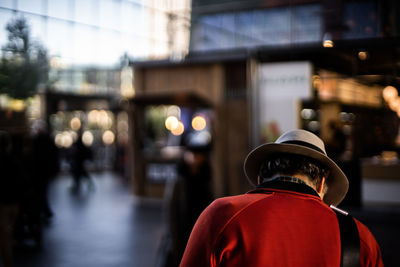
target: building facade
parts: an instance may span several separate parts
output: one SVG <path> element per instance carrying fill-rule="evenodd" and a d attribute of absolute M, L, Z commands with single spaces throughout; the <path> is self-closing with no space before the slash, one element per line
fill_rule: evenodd
<path fill-rule="evenodd" d="M 220 83 L 218 87 L 218 98 L 212 98 L 218 103 L 212 106 L 215 116 L 213 138 L 213 167 L 214 191 L 216 196 L 240 193 L 248 189 L 242 169 L 244 157 L 253 147 L 263 142 L 271 142 L 285 130 L 298 127 L 310 130 L 321 136 L 330 145 L 335 131 L 330 127 L 337 122 L 346 138 L 338 162 L 342 163 L 353 185 L 347 203 L 358 205 L 361 201 L 363 163 L 362 158 L 381 155 L 383 150 L 398 150 L 397 138 L 399 124 L 395 109 L 390 109 L 388 103 L 382 96 L 383 89 L 389 85 L 398 86 L 399 36 L 398 25 L 399 5 L 395 1 L 209 1 L 192 1 L 191 37 L 189 54 L 182 62 L 153 62 L 149 64 L 133 64 L 135 72 L 135 86 L 138 91 L 150 97 L 157 91 L 168 91 L 173 95 L 182 90 L 193 92 L 197 90 L 177 77 L 193 77 L 201 73 L 193 67 L 201 63 L 211 69 L 216 63 L 220 69 Z M 210 86 L 202 88 L 210 96 L 215 95 L 215 87 Z M 191 70 L 191 74 L 183 75 L 183 71 Z M 142 174 L 142 180 L 147 176 Z"/>

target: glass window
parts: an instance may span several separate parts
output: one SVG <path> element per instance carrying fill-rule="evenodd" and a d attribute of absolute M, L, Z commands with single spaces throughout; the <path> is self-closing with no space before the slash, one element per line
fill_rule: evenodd
<path fill-rule="evenodd" d="M 8 8 L 12 8 L 16 7 L 14 5 L 14 1 L 12 0 L 0 0 L 0 7 Z"/>
<path fill-rule="evenodd" d="M 236 35 L 235 40 L 237 46 L 242 47 L 247 47 L 253 45 L 251 44 L 256 45 L 261 43 L 261 39 L 257 36 L 255 29 L 255 23 L 254 18 L 255 20 L 254 12 L 241 12 L 235 16 L 235 29 L 238 34 Z"/>
<path fill-rule="evenodd" d="M 110 0 L 101 0 L 99 3 L 99 23 L 100 27 L 104 28 L 113 29 L 117 26 L 115 26 L 117 20 L 119 20 L 119 15 L 115 13 L 116 9 L 114 1 Z"/>
<path fill-rule="evenodd" d="M 73 45 L 73 50 L 74 60 L 78 63 L 93 63 L 96 58 L 100 54 L 96 54 L 96 47 L 99 45 L 95 43 L 95 41 L 93 32 L 93 28 L 80 24 L 79 26 L 75 24 L 74 33 L 74 37 L 72 47 Z"/>
<path fill-rule="evenodd" d="M 47 46 L 52 55 L 57 55 L 62 57 L 67 58 L 71 57 L 71 46 L 70 44 L 73 39 L 72 34 L 72 26 L 68 23 L 63 21 L 53 20 L 48 25 L 48 33 Z"/>
<path fill-rule="evenodd" d="M 74 18 L 73 15 L 73 2 L 72 2 L 68 0 L 58 0 L 56 1 L 47 1 L 48 3 L 48 14 L 49 16 L 61 19 L 67 20 L 71 20 Z"/>
<path fill-rule="evenodd" d="M 271 9 L 264 11 L 263 18 L 264 22 L 262 26 L 260 26 L 259 32 L 259 36 L 263 37 L 263 42 L 268 45 L 287 44 L 290 42 L 290 8 L 283 8 Z"/>
<path fill-rule="evenodd" d="M 33 41 L 34 40 L 39 41 L 42 45 L 47 46 L 45 45 L 46 39 L 46 25 L 44 19 L 41 17 L 36 15 L 24 14 L 24 16 L 30 28 L 31 36 Z"/>
<path fill-rule="evenodd" d="M 0 0 L 0 6 L 6 8 L 14 8 L 14 4 L 13 2 L 15 1 L 11 0 Z"/>
<path fill-rule="evenodd" d="M 96 25 L 97 23 L 96 18 L 98 14 L 97 8 L 98 4 L 92 0 L 88 0 L 84 1 L 75 1 L 75 21 L 91 25 Z"/>
<path fill-rule="evenodd" d="M 94 59 L 100 64 L 113 64 L 117 62 L 123 53 L 122 48 L 122 44 L 121 35 L 113 31 L 101 31 L 103 32 L 98 32 L 97 41 L 93 48 L 96 52 L 97 57 Z"/>
<path fill-rule="evenodd" d="M 353 3 L 347 3 L 345 9 L 345 16 L 344 22 L 348 29 L 344 34 L 343 37 L 345 39 L 378 37 L 381 30 L 379 26 L 378 16 L 376 7 L 373 2 L 355 2 Z"/>
<path fill-rule="evenodd" d="M 137 34 L 142 30 L 145 29 L 144 26 L 144 19 L 142 9 L 140 6 L 126 2 L 123 3 L 123 4 L 121 16 L 121 29 L 124 33 Z"/>
<path fill-rule="evenodd" d="M 277 8 L 275 9 L 253 11 L 248 11 L 236 13 L 228 13 L 212 15 L 207 15 L 200 17 L 193 23 L 192 34 L 192 49 L 197 50 L 203 50 L 240 47 L 249 47 L 257 45 L 276 44 L 285 44 L 290 42 L 290 8 Z"/>
<path fill-rule="evenodd" d="M 321 29 L 320 4 L 293 7 L 285 7 L 269 9 L 238 12 L 234 13 L 229 13 L 205 15 L 199 17 L 193 21 L 191 40 L 191 50 L 201 50 L 222 49 L 238 47 L 252 47 L 260 45 L 275 45 L 288 44 L 294 42 L 310 42 L 319 41 L 321 37 Z"/>
<path fill-rule="evenodd" d="M 42 5 L 43 0 L 18 0 L 18 8 L 19 10 L 37 14 L 43 14 L 44 11 Z"/>
<path fill-rule="evenodd" d="M 144 40 L 137 37 L 138 36 L 124 34 L 122 38 L 122 44 L 121 46 L 122 52 L 127 52 L 129 55 L 135 57 L 133 58 L 138 58 L 144 55 L 146 50 L 144 42 Z"/>
<path fill-rule="evenodd" d="M 13 14 L 12 12 L 0 9 L 0 42 L 1 46 L 3 45 L 7 42 L 8 34 L 6 30 L 6 25 L 9 23 L 13 16 Z"/>
<path fill-rule="evenodd" d="M 292 35 L 292 42 L 297 43 L 312 42 L 316 42 L 322 39 L 322 31 L 321 27 L 322 23 L 320 13 L 321 15 L 321 9 L 320 5 L 311 5 L 309 6 L 302 6 L 294 8 L 293 12 Z"/>

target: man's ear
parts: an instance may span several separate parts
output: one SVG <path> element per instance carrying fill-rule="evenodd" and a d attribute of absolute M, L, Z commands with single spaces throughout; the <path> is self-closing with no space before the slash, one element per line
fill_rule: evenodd
<path fill-rule="evenodd" d="M 261 177 L 259 176 L 257 176 L 257 185 L 261 184 Z"/>

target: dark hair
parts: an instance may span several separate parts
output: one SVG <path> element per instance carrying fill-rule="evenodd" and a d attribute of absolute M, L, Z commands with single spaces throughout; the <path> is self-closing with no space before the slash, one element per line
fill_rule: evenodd
<path fill-rule="evenodd" d="M 318 185 L 322 178 L 323 177 L 328 177 L 329 171 L 318 162 L 312 159 L 305 156 L 292 154 L 277 154 L 271 157 L 270 157 L 263 161 L 260 167 L 259 174 L 261 181 L 272 177 L 277 174 L 287 175 L 302 174 L 307 176 L 314 185 Z"/>

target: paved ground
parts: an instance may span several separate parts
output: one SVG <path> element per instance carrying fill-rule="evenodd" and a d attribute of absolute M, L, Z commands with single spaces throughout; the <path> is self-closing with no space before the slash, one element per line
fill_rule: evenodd
<path fill-rule="evenodd" d="M 84 188 L 80 194 L 72 194 L 70 190 L 71 180 L 70 176 L 61 176 L 51 185 L 50 197 L 55 216 L 44 229 L 42 247 L 38 249 L 28 243 L 26 247 L 18 249 L 16 256 L 16 267 L 132 267 L 156 267 L 157 254 L 164 231 L 163 202 L 154 200 L 140 200 L 132 196 L 129 184 L 111 173 L 93 174 L 95 189 L 91 191 Z M 400 258 L 398 254 L 400 247 L 400 206 L 369 206 L 361 208 L 350 208 L 351 213 L 367 225 L 371 230 L 380 244 L 386 266 L 400 267 Z"/>
<path fill-rule="evenodd" d="M 110 173 L 92 175 L 95 185 L 94 190 L 88 190 L 84 185 L 80 194 L 72 194 L 70 189 L 71 181 L 70 176 L 62 176 L 53 183 L 50 192 L 51 205 L 55 214 L 49 225 L 44 228 L 42 248 L 36 250 L 33 244 L 17 251 L 16 267 L 107 267 L 116 266 L 121 267 L 136 266 L 140 267 L 155 266 L 157 250 L 163 235 L 164 224 L 162 204 L 160 201 L 134 199 L 130 192 L 129 184 Z"/>

